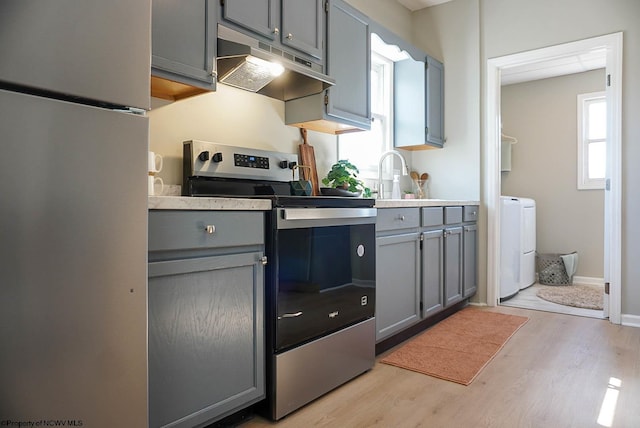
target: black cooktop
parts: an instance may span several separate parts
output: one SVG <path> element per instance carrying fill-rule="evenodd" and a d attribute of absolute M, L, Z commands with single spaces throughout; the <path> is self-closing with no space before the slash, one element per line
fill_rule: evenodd
<path fill-rule="evenodd" d="M 375 203 L 374 199 L 355 197 L 325 196 L 291 196 L 290 191 L 290 186 L 288 182 L 241 179 L 232 179 L 205 177 L 189 177 L 183 188 L 183 196 L 208 197 L 233 197 L 271 199 L 274 208 L 283 207 L 334 208 L 364 208 L 373 207 Z"/>

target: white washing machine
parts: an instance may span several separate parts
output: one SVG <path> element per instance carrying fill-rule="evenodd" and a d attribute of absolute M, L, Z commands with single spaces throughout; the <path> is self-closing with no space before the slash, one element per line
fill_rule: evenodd
<path fill-rule="evenodd" d="M 500 286 L 500 299 L 505 300 L 517 294 L 519 290 L 526 288 L 535 283 L 536 224 L 536 205 L 534 199 L 506 196 L 501 196 L 501 263 Z"/>
<path fill-rule="evenodd" d="M 535 264 L 536 242 L 536 205 L 535 200 L 527 198 L 519 198 L 521 209 L 521 238 L 522 242 L 520 262 L 520 277 L 519 288 L 523 289 L 535 284 Z"/>
<path fill-rule="evenodd" d="M 505 300 L 517 294 L 520 288 L 521 250 L 522 242 L 521 235 L 522 222 L 521 218 L 522 212 L 520 202 L 518 198 L 506 196 L 501 196 L 500 227 L 500 300 Z"/>

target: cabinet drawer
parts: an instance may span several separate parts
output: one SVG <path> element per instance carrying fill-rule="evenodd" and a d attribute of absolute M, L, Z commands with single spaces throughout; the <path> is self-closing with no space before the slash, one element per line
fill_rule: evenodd
<path fill-rule="evenodd" d="M 464 206 L 463 209 L 463 221 L 466 222 L 473 222 L 477 221 L 479 208 L 477 205 L 472 205 L 470 206 Z"/>
<path fill-rule="evenodd" d="M 462 222 L 462 211 L 463 211 L 461 206 L 455 206 L 451 207 L 444 207 L 444 224 L 454 224 Z"/>
<path fill-rule="evenodd" d="M 380 231 L 413 228 L 419 227 L 419 208 L 392 208 L 388 209 L 378 209 L 377 212 L 376 231 Z"/>
<path fill-rule="evenodd" d="M 259 245 L 264 243 L 264 223 L 263 212 L 241 211 L 181 211 L 160 210 L 149 212 L 149 251 L 160 251 L 167 250 L 212 248 L 251 245 Z M 212 233 L 207 230 L 208 226 L 213 226 Z"/>
<path fill-rule="evenodd" d="M 426 207 L 422 209 L 422 226 L 438 226 L 443 224 L 443 207 Z"/>

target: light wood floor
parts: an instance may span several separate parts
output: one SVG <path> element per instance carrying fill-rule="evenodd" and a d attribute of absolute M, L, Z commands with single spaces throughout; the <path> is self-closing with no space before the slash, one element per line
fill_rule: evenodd
<path fill-rule="evenodd" d="M 303 427 L 434 427 L 438 428 L 495 427 L 513 428 L 538 427 L 640 427 L 640 328 L 613 325 L 605 320 L 513 308 L 502 306 L 485 310 L 528 316 L 529 320 L 468 387 L 377 362 L 373 369 L 313 402 L 276 423 L 269 422 L 257 416 L 241 426 L 245 428 L 274 426 L 278 428 Z M 614 411 L 612 425 L 598 420 L 603 403 L 610 403 L 617 393 L 617 402 L 603 406 Z M 609 386 L 618 379 L 620 387 Z"/>
<path fill-rule="evenodd" d="M 530 309 L 581 316 L 604 319 L 604 314 L 603 310 L 596 310 L 572 307 L 558 304 L 539 298 L 536 294 L 541 285 L 537 283 L 529 287 L 520 291 L 513 297 L 501 303 L 501 305 L 526 309 Z"/>

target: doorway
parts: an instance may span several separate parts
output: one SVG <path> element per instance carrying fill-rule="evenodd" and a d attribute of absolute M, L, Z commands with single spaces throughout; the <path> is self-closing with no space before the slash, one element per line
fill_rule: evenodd
<path fill-rule="evenodd" d="M 604 277 L 610 293 L 604 297 L 605 315 L 615 324 L 620 324 L 621 242 L 621 84 L 622 60 L 622 32 L 608 35 L 492 59 L 488 60 L 487 67 L 486 125 L 485 127 L 486 155 L 484 164 L 486 173 L 484 198 L 487 208 L 488 227 L 487 244 L 487 303 L 491 306 L 498 304 L 500 269 L 500 199 L 501 193 L 500 158 L 501 79 L 503 74 L 530 69 L 540 68 L 546 63 L 553 61 L 565 62 L 572 58 L 584 55 L 602 55 L 605 60 L 607 111 L 607 165 L 605 199 L 605 224 Z"/>

